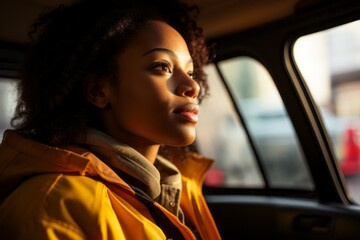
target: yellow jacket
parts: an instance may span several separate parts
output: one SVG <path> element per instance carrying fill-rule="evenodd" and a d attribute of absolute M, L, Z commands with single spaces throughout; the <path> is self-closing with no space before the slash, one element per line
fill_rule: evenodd
<path fill-rule="evenodd" d="M 8 130 L 0 147 L 0 239 L 132 239 L 136 240 L 147 239 L 195 239 L 194 235 L 189 228 L 180 222 L 177 217 L 155 202 L 155 207 L 162 211 L 181 234 L 170 236 L 165 236 L 164 232 L 157 226 L 148 209 L 142 202 L 137 199 L 133 190 L 110 168 L 89 151 L 76 146 L 71 146 L 64 148 L 51 147 L 22 137 Z M 178 167 L 182 175 L 182 181 L 183 187 L 181 199 L 181 207 L 187 217 L 196 228 L 203 239 L 221 239 L 201 191 L 201 187 L 205 173 L 213 161 L 194 155 L 185 159 L 172 159 L 173 163 Z"/>

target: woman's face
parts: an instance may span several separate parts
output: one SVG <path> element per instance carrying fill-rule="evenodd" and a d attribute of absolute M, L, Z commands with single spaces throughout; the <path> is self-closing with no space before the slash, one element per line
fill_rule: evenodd
<path fill-rule="evenodd" d="M 192 79 L 193 63 L 186 43 L 180 34 L 172 27 L 162 21 L 150 21 L 144 24 L 129 42 L 128 46 L 117 55 L 118 73 L 117 83 L 112 85 L 108 81 L 103 87 L 109 104 L 103 110 L 102 118 L 108 134 L 131 146 L 141 146 L 162 144 L 180 146 L 191 144 L 195 138 L 195 126 L 198 120 L 198 111 L 197 98 L 200 88 L 196 81 Z"/>

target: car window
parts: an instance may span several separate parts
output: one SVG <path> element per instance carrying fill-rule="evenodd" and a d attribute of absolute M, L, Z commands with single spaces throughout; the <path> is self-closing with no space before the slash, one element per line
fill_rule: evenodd
<path fill-rule="evenodd" d="M 213 167 L 209 172 L 205 180 L 205 184 L 211 186 L 238 187 L 264 187 L 264 180 L 261 175 L 260 170 L 256 162 L 248 140 L 247 141 L 246 133 L 239 123 L 239 120 L 235 109 L 225 87 L 222 83 L 214 65 L 210 65 L 205 68 L 208 75 L 209 86 L 211 90 L 210 96 L 204 100 L 201 106 L 199 114 L 200 122 L 197 127 L 197 146 L 200 152 L 206 156 L 216 160 Z"/>
<path fill-rule="evenodd" d="M 294 49 L 294 59 L 318 107 L 328 134 L 332 142 L 333 147 L 338 163 L 338 167 L 343 173 L 351 198 L 358 203 L 360 203 L 360 30 L 360 21 L 356 21 L 347 24 L 323 31 L 304 36 L 300 38 L 295 42 Z"/>
<path fill-rule="evenodd" d="M 215 65 L 208 66 L 207 70 L 211 92 L 211 98 L 204 100 L 200 113 L 200 123 L 198 127 L 198 137 L 197 143 L 201 153 L 216 160 L 213 168 L 207 176 L 205 182 L 208 186 L 233 187 L 255 187 L 262 188 L 267 187 L 306 190 L 312 190 L 314 186 L 311 178 L 293 127 L 279 94 L 269 73 L 261 63 L 251 57 L 238 57 L 221 61 Z M 233 100 L 229 97 L 226 88 L 231 94 Z M 224 79 L 225 86 L 220 77 Z"/>
<path fill-rule="evenodd" d="M 10 120 L 13 114 L 15 107 L 16 95 L 15 86 L 15 82 L 13 79 L 1 78 L 0 79 L 0 113 L 1 111 L 0 118 L 0 140 L 2 139 L 3 133 L 5 129 L 10 128 Z"/>

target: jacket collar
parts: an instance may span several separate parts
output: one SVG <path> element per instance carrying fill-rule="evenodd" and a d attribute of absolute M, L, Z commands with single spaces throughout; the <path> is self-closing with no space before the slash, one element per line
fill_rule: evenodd
<path fill-rule="evenodd" d="M 57 173 L 72 173 L 92 177 L 98 177 L 104 181 L 121 187 L 134 194 L 134 191 L 109 167 L 92 153 L 87 150 L 77 146 L 53 147 L 22 137 L 11 130 L 7 130 L 4 135 L 3 141 L 0 146 L 0 196 L 6 195 L 14 188 L 24 180 L 36 174 Z M 166 156 L 180 171 L 183 177 L 197 182 L 201 188 L 206 171 L 211 167 L 214 161 L 192 152 L 186 153 L 186 157 L 182 157 L 185 153 L 175 149 Z"/>
<path fill-rule="evenodd" d="M 20 136 L 11 130 L 7 130 L 4 135 L 3 141 L 0 146 L 0 196 L 4 196 L 8 193 L 25 179 L 37 174 L 66 173 L 70 173 L 93 177 L 97 177 L 105 181 L 118 186 L 134 193 L 132 189 L 109 167 L 88 150 L 75 146 L 66 146 L 62 148 L 49 146 Z"/>

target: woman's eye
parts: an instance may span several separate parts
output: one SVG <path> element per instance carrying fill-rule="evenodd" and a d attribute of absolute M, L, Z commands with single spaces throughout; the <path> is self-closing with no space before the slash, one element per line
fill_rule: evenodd
<path fill-rule="evenodd" d="M 188 72 L 190 73 L 186 73 L 188 74 L 190 78 L 195 79 L 195 74 L 192 72 Z"/>
<path fill-rule="evenodd" d="M 154 64 L 153 69 L 154 69 L 158 71 L 166 72 L 167 73 L 172 73 L 172 71 L 169 63 L 163 63 L 162 62 Z"/>

